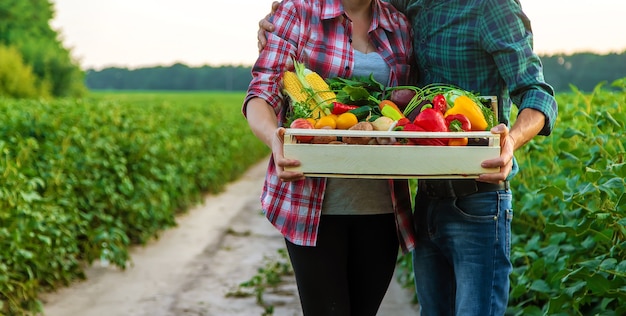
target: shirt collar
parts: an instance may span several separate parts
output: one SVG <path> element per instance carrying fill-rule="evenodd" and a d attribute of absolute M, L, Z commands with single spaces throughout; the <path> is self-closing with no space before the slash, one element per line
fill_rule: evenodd
<path fill-rule="evenodd" d="M 392 27 L 393 23 L 390 15 L 388 10 L 384 10 L 380 1 L 374 0 L 373 3 L 373 11 L 372 24 L 369 31 L 374 30 L 380 27 L 384 29 L 389 32 L 393 32 L 394 28 Z M 343 15 L 345 12 L 342 5 L 340 1 L 332 0 L 325 0 L 323 4 L 321 20 L 333 19 Z"/>

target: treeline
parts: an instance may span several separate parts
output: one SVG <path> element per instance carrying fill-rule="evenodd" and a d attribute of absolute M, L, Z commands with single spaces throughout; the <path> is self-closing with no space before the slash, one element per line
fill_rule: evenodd
<path fill-rule="evenodd" d="M 568 55 L 561 55 L 541 56 L 544 67 L 544 74 L 547 82 L 551 84 L 557 92 L 564 92 L 571 91 L 570 85 L 576 86 L 580 91 L 591 92 L 598 83 L 605 82 L 607 83 L 606 89 L 615 80 L 626 77 L 626 50 L 621 53 L 613 53 L 602 55 L 591 53 L 579 53 Z"/>
<path fill-rule="evenodd" d="M 193 67 L 178 63 L 171 66 L 162 66 L 136 69 L 116 68 L 107 68 L 100 70 L 88 70 L 86 74 L 86 84 L 88 88 L 96 90 L 106 89 L 111 90 L 201 90 L 242 91 L 246 90 L 251 78 L 251 67 L 247 66 Z M 626 50 L 625 52 L 602 55 L 590 53 L 579 53 L 568 55 L 561 55 L 541 56 L 544 66 L 544 73 L 547 81 L 554 87 L 557 92 L 565 92 L 570 91 L 570 85 L 576 86 L 579 90 L 590 92 L 600 81 L 610 83 L 617 79 L 626 77 Z"/>
<path fill-rule="evenodd" d="M 193 68 L 183 64 L 178 63 L 168 67 L 160 66 L 130 70 L 125 68 L 106 68 L 100 71 L 90 70 L 86 71 L 86 84 L 88 88 L 96 90 L 204 90 L 229 91 L 239 91 L 246 90 L 251 79 L 251 68 L 242 66 L 225 66 L 215 67 L 205 66 Z"/>
<path fill-rule="evenodd" d="M 84 83 L 84 74 L 79 65 L 72 58 L 69 50 L 64 47 L 56 32 L 51 27 L 49 23 L 54 14 L 53 6 L 49 0 L 1 0 L 0 5 L 0 96 L 20 98 L 27 98 L 77 96 L 86 91 Z"/>

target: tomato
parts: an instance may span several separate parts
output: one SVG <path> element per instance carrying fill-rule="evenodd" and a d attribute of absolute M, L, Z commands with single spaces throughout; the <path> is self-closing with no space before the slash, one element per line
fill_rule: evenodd
<path fill-rule="evenodd" d="M 295 120 L 290 124 L 290 128 L 299 129 L 314 129 L 314 127 L 309 120 L 308 120 L 304 118 L 299 118 Z M 315 136 L 303 135 L 298 135 L 294 137 L 300 142 L 304 143 L 308 143 L 312 141 L 314 137 Z"/>

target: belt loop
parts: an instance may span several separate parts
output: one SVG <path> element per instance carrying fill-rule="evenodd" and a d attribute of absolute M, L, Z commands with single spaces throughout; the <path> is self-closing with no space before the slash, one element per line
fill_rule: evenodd
<path fill-rule="evenodd" d="M 453 184 L 453 181 L 451 180 L 446 180 L 442 183 L 444 184 L 443 187 L 445 194 L 444 196 L 446 197 L 453 198 L 457 198 L 457 193 Z"/>

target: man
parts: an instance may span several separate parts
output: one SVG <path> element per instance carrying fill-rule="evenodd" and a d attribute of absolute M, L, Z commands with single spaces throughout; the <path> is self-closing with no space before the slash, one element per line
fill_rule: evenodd
<path fill-rule="evenodd" d="M 508 183 L 520 171 L 513 153 L 537 135 L 550 135 L 558 113 L 553 88 L 544 81 L 541 61 L 533 51 L 533 36 L 529 21 L 518 0 L 391 0 L 411 21 L 414 35 L 413 42 L 418 86 L 439 83 L 451 84 L 483 96 L 497 96 L 499 124 L 490 131 L 501 136 L 501 156 L 482 162 L 484 168 L 499 168 L 501 172 L 481 175 L 475 180 L 419 180 L 414 214 L 418 239 L 413 255 L 416 289 L 422 316 L 465 315 L 503 315 L 506 310 L 509 288 L 509 276 L 512 269 L 509 255 L 510 251 L 512 208 L 512 194 Z M 259 46 L 264 46 L 264 30 L 272 31 L 269 21 L 260 21 Z M 510 118 L 512 103 L 518 106 L 518 115 L 511 127 Z"/>

